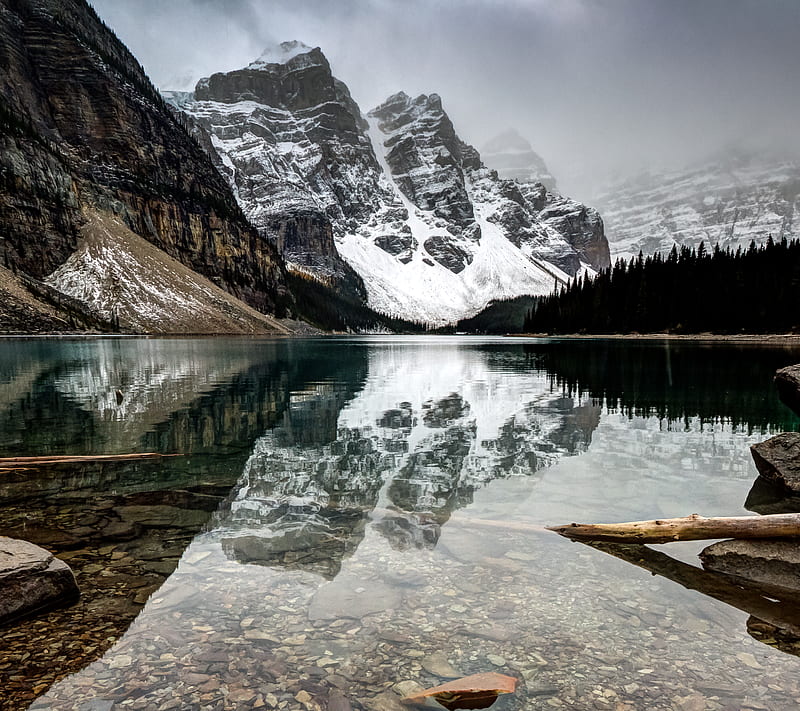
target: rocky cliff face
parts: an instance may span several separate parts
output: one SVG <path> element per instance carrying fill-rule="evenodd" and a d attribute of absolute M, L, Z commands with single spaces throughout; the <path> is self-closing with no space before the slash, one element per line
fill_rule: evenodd
<path fill-rule="evenodd" d="M 265 235 L 276 241 L 290 266 L 302 272 L 311 272 L 325 283 L 343 279 L 350 274 L 334 246 L 334 229 L 353 229 L 379 207 L 381 191 L 377 183 L 379 171 L 368 140 L 362 135 L 365 125 L 346 87 L 334 78 L 322 51 L 287 41 L 272 55 L 267 53 L 242 70 L 212 76 L 199 82 L 194 95 L 167 94 L 167 98 L 189 118 L 194 134 L 211 150 L 250 221 Z"/>
<path fill-rule="evenodd" d="M 140 65 L 83 0 L 0 0 L 0 221 L 0 257 L 4 265 L 41 279 L 52 273 L 76 250 L 86 207 L 120 217 L 131 230 L 171 256 L 263 312 L 276 310 L 285 298 L 283 270 L 275 248 L 248 224 L 229 188 L 200 146 L 187 135 L 150 83 Z"/>
<path fill-rule="evenodd" d="M 641 251 L 646 255 L 659 251 L 666 253 L 675 245 L 697 248 L 703 240 L 707 247 L 718 244 L 721 248 L 746 249 L 752 240 L 762 244 L 771 234 L 774 240 L 800 238 L 800 162 L 785 157 L 730 155 L 690 170 L 646 174 L 609 186 L 596 198 L 604 216 L 613 257 L 629 259 Z"/>
<path fill-rule="evenodd" d="M 441 324 L 478 312 L 492 299 L 547 292 L 583 267 L 598 268 L 608 263 L 592 241 L 604 242 L 601 219 L 591 209 L 545 191 L 503 179 L 483 166 L 478 152 L 459 138 L 437 94 L 413 98 L 399 92 L 364 118 L 345 85 L 334 77 L 321 50 L 290 41 L 268 51 L 246 68 L 200 80 L 193 96 L 170 92 L 164 96 L 182 113 L 228 179 L 247 217 L 268 237 L 282 246 L 290 270 L 366 295 L 368 306 L 384 314 Z"/>

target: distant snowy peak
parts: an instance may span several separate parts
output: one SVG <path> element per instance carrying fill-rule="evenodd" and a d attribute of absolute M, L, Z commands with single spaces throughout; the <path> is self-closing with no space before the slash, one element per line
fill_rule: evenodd
<path fill-rule="evenodd" d="M 509 129 L 496 136 L 485 144 L 481 151 L 484 161 L 489 168 L 496 170 L 501 177 L 522 182 L 540 182 L 551 192 L 557 192 L 557 185 L 556 180 L 550 172 L 544 160 L 533 149 L 530 143 L 514 129 Z"/>
<path fill-rule="evenodd" d="M 669 252 L 673 246 L 699 247 L 700 242 L 731 249 L 746 248 L 752 240 L 762 244 L 771 234 L 774 240 L 800 238 L 800 161 L 772 156 L 749 156 L 735 153 L 703 165 L 681 171 L 651 172 L 610 185 L 596 198 L 604 216 L 613 257 L 629 259 L 642 251 L 645 255 Z"/>
<path fill-rule="evenodd" d="M 315 49 L 300 41 L 294 40 L 280 43 L 280 44 L 267 47 L 258 58 L 246 67 L 248 70 L 261 70 L 272 64 L 285 64 L 299 55 L 308 53 Z"/>

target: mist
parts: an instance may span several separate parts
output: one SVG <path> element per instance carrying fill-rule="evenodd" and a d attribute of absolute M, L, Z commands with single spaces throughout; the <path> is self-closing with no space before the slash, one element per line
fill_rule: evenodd
<path fill-rule="evenodd" d="M 795 73 L 800 63 L 800 3 L 790 0 L 382 0 L 96 0 L 93 7 L 131 49 L 160 89 L 192 89 L 198 78 L 243 67 L 259 55 L 265 46 L 293 38 L 323 49 L 337 77 L 346 82 L 364 114 L 394 92 L 439 94 L 461 137 L 478 147 L 508 126 L 517 128 L 544 158 L 565 193 L 587 200 L 612 176 L 623 177 L 651 167 L 681 167 L 731 149 L 800 153 L 796 124 L 800 109 Z"/>

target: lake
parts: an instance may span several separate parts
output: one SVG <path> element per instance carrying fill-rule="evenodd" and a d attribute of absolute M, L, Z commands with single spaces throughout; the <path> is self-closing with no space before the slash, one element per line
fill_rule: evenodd
<path fill-rule="evenodd" d="M 301 339 L 25 339 L 0 341 L 0 450 L 2 456 L 152 452 L 182 456 L 124 463 L 86 463 L 4 475 L 0 483 L 0 534 L 33 540 L 71 564 L 84 594 L 79 603 L 0 631 L 0 676 L 6 709 L 278 709 L 393 711 L 402 695 L 462 675 L 493 671 L 519 678 L 516 694 L 499 697 L 493 709 L 795 709 L 800 705 L 799 642 L 767 622 L 675 581 L 704 580 L 697 558 L 703 542 L 656 546 L 646 556 L 574 544 L 540 527 L 549 524 L 646 519 L 697 514 L 719 516 L 780 510 L 773 492 L 758 486 L 748 446 L 778 432 L 798 429 L 798 419 L 778 401 L 771 382 L 775 369 L 800 361 L 798 347 L 666 341 L 586 341 L 444 337 L 356 337 Z"/>

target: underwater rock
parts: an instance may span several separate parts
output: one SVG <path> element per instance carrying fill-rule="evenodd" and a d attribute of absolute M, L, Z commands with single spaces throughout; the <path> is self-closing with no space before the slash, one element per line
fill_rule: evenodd
<path fill-rule="evenodd" d="M 486 708 L 492 705 L 500 694 L 514 693 L 517 682 L 517 678 L 491 672 L 471 675 L 434 687 L 427 689 L 412 696 L 406 696 L 401 701 L 406 704 L 424 704 L 428 698 L 433 698 L 448 710 L 467 708 Z"/>
<path fill-rule="evenodd" d="M 57 559 L 46 550 L 29 542 L 0 536 L 0 602 L 0 626 L 13 622 L 20 618 L 59 606 L 75 602 L 80 594 L 74 575 L 67 564 Z"/>

